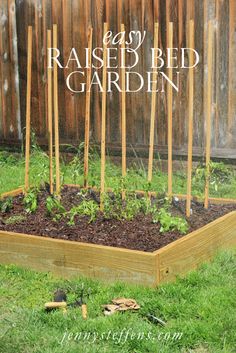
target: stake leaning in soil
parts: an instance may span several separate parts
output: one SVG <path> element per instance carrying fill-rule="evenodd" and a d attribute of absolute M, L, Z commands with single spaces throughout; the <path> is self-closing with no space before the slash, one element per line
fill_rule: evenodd
<path fill-rule="evenodd" d="M 205 196 L 204 207 L 208 209 L 209 201 L 209 179 L 210 165 L 209 167 L 210 161 L 211 137 L 211 116 L 212 94 L 212 65 L 213 43 L 213 26 L 212 21 L 208 21 L 208 48 L 207 53 L 208 59 L 207 63 L 208 69 L 207 93 L 207 107 L 206 128 L 206 171 L 205 192 Z"/>
<path fill-rule="evenodd" d="M 47 87 L 48 91 L 48 131 L 49 151 L 49 177 L 50 189 L 50 193 L 53 194 L 53 146 L 52 125 L 52 70 L 49 66 L 49 56 L 48 59 L 48 64 L 47 73 L 48 83 Z M 51 48 L 51 30 L 47 30 L 47 48 Z"/>
<path fill-rule="evenodd" d="M 148 173 L 148 182 L 151 182 L 152 178 L 153 164 L 153 159 L 154 139 L 154 129 L 155 123 L 156 103 L 156 98 L 157 78 L 157 68 L 156 70 L 157 64 L 157 56 L 155 56 L 154 63 L 155 68 L 153 68 L 152 79 L 153 83 L 152 90 L 151 113 L 150 128 L 149 151 Z M 158 48 L 158 34 L 159 24 L 155 22 L 154 29 L 154 48 Z"/>
<path fill-rule="evenodd" d="M 29 188 L 29 170 L 30 148 L 30 134 L 31 112 L 31 83 L 32 61 L 32 26 L 28 26 L 28 34 L 27 55 L 27 83 L 26 104 L 26 132 L 25 153 L 25 191 L 27 192 Z"/>
<path fill-rule="evenodd" d="M 172 106 L 173 98 L 172 87 L 170 83 L 167 83 L 167 100 L 168 120 L 168 196 L 172 196 Z M 172 48 L 173 46 L 173 22 L 169 22 L 168 27 L 168 48 Z M 172 67 L 168 68 L 168 76 L 170 81 L 172 81 Z M 172 59 L 170 59 L 170 66 L 172 66 Z"/>
<path fill-rule="evenodd" d="M 189 68 L 188 95 L 189 104 L 188 105 L 188 152 L 187 175 L 187 188 L 186 211 L 186 216 L 190 218 L 191 204 L 191 189 L 192 179 L 191 181 L 192 175 L 192 155 L 193 133 L 193 97 L 194 73 L 193 68 Z M 189 49 L 194 47 L 194 21 L 190 20 L 188 29 L 189 33 L 188 45 Z M 193 66 L 193 52 L 192 49 L 189 53 L 189 66 Z"/>
<path fill-rule="evenodd" d="M 106 128 L 106 100 L 107 78 L 107 68 L 106 70 L 107 62 L 107 46 L 104 40 L 103 47 L 103 72 L 102 79 L 103 84 L 102 101 L 102 111 L 101 142 L 101 175 L 100 206 L 100 210 L 103 211 L 104 207 L 104 202 L 103 202 L 105 187 L 105 150 Z M 104 36 L 106 32 L 107 34 L 108 28 L 108 24 L 104 22 Z"/>
<path fill-rule="evenodd" d="M 85 119 L 85 132 L 84 153 L 84 187 L 87 188 L 88 186 L 88 182 L 89 154 L 89 142 L 90 122 L 90 104 L 91 94 L 90 90 L 86 90 L 86 98 Z M 92 55 L 92 38 L 93 30 L 90 26 L 88 33 L 88 47 L 89 51 L 88 62 L 87 75 L 87 79 L 86 86 L 88 87 L 90 83 L 91 79 L 91 75 Z"/>
<path fill-rule="evenodd" d="M 58 77 L 57 64 L 55 60 L 54 59 L 53 68 L 53 79 L 54 109 L 54 123 L 55 143 L 55 157 L 56 177 L 56 195 L 60 195 L 60 165 L 59 144 L 59 128 L 58 123 L 59 125 L 58 102 Z M 53 26 L 53 47 L 57 49 L 57 26 L 55 23 Z"/>
<path fill-rule="evenodd" d="M 121 98 L 121 119 L 122 125 L 121 123 L 122 129 L 122 178 L 124 179 L 126 176 L 126 98 L 125 79 L 125 68 L 123 67 L 121 69 L 121 91 L 122 89 Z M 121 24 L 121 32 L 125 32 L 125 28 L 124 24 Z M 122 41 L 121 48 L 125 49 L 125 41 L 126 40 Z M 122 190 L 122 199 L 125 199 L 125 192 L 126 191 Z M 125 65 L 125 57 L 123 57 L 123 66 L 126 66 Z"/>

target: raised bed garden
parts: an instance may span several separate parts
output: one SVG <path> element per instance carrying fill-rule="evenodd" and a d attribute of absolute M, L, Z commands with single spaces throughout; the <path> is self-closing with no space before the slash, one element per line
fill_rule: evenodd
<path fill-rule="evenodd" d="M 194 268 L 199 264 L 209 259 L 219 249 L 227 248 L 236 245 L 236 204 L 212 204 L 207 211 L 199 201 L 192 201 L 193 214 L 188 220 L 188 235 L 183 235 L 179 230 L 160 231 L 161 226 L 159 222 L 154 223 L 151 214 L 140 213 L 129 220 L 125 219 L 104 218 L 104 214 L 97 211 L 96 219 L 90 222 L 91 214 L 87 216 L 77 214 L 73 217 L 69 214 L 65 216 L 58 216 L 59 212 L 53 212 L 47 204 L 47 200 L 50 196 L 47 190 L 40 190 L 37 196 L 37 209 L 33 212 L 26 212 L 27 204 L 23 208 L 24 196 L 21 189 L 3 195 L 5 197 L 16 195 L 8 212 L 1 213 L 0 228 L 0 242 L 1 264 L 13 263 L 40 270 L 46 270 L 64 276 L 82 275 L 110 280 L 119 280 L 152 286 L 170 280 Z M 85 194 L 75 187 L 64 187 L 61 193 L 61 203 L 64 212 L 69 212 L 74 206 L 82 203 L 84 198 L 88 201 L 99 204 L 99 194 L 91 190 Z M 169 210 L 174 217 L 184 218 L 185 208 L 185 201 L 175 199 L 169 206 Z M 152 203 L 164 202 L 161 198 L 152 200 Z"/>

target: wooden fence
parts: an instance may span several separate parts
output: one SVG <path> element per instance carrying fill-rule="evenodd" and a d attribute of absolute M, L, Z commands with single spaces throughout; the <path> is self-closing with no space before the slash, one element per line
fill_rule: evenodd
<path fill-rule="evenodd" d="M 87 47 L 89 25 L 93 26 L 93 47 L 102 47 L 103 23 L 107 21 L 110 29 L 117 32 L 123 22 L 127 31 L 132 30 L 147 30 L 146 38 L 139 51 L 141 59 L 135 69 L 143 75 L 150 67 L 150 48 L 153 44 L 153 36 L 154 22 L 159 22 L 159 45 L 162 49 L 166 47 L 167 36 L 166 23 L 172 20 L 174 29 L 174 48 L 187 47 L 186 28 L 187 21 L 194 18 L 195 26 L 194 48 L 200 53 L 200 62 L 194 73 L 194 79 L 193 154 L 203 154 L 205 146 L 205 133 L 207 85 L 208 74 L 207 67 L 207 24 L 210 19 L 214 22 L 214 61 L 212 79 L 213 83 L 212 102 L 211 136 L 212 156 L 236 158 L 236 34 L 236 0 L 230 0 L 77 0 L 1 0 L 0 7 L 0 143 L 17 143 L 21 138 L 25 125 L 26 87 L 27 52 L 27 25 L 33 25 L 33 48 L 31 121 L 40 141 L 47 141 L 47 118 L 46 51 L 47 29 L 52 29 L 52 23 L 58 24 L 58 46 L 66 59 L 72 46 L 79 52 L 83 64 L 85 59 L 83 48 Z M 58 74 L 60 139 L 62 143 L 77 143 L 84 140 L 85 106 L 85 93 L 72 94 L 66 86 L 65 79 L 70 71 L 58 69 Z M 141 91 L 126 95 L 127 149 L 131 145 L 137 149 L 148 151 L 151 108 L 151 93 Z M 187 150 L 188 120 L 188 103 L 187 70 L 180 71 L 180 93 L 173 93 L 173 148 L 175 154 L 185 154 Z M 121 102 L 118 92 L 107 93 L 106 142 L 115 149 L 121 148 Z M 167 93 L 161 93 L 157 95 L 154 138 L 155 150 L 162 152 L 166 150 L 167 140 Z M 91 139 L 99 143 L 101 134 L 101 94 L 95 88 L 91 95 Z"/>

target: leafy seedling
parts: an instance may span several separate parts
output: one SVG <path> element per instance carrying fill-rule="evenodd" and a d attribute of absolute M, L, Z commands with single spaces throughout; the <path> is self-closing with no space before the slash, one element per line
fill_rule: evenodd
<path fill-rule="evenodd" d="M 186 234 L 188 230 L 188 225 L 187 221 L 183 218 L 179 217 L 175 217 L 170 214 L 164 207 L 159 210 L 156 209 L 153 213 L 152 217 L 153 223 L 160 223 L 160 231 L 161 233 L 170 231 L 174 231 L 176 230 L 180 232 L 182 234 Z"/>
<path fill-rule="evenodd" d="M 75 223 L 75 217 L 79 215 L 82 215 L 90 217 L 89 222 L 93 222 L 96 219 L 99 208 L 98 204 L 92 200 L 86 201 L 88 200 L 84 200 L 77 206 L 72 207 L 70 211 L 67 213 L 70 219 L 69 220 L 68 224 L 70 225 L 74 225 Z"/>
<path fill-rule="evenodd" d="M 0 201 L 0 209 L 2 213 L 6 213 L 10 211 L 13 207 L 13 201 L 11 197 L 1 200 Z"/>
<path fill-rule="evenodd" d="M 38 204 L 37 189 L 30 189 L 25 196 L 23 201 L 25 209 L 27 213 L 33 213 L 37 210 Z"/>
<path fill-rule="evenodd" d="M 47 213 L 49 216 L 56 215 L 54 216 L 59 216 L 65 213 L 65 209 L 61 203 L 56 197 L 50 196 L 46 198 L 46 207 Z"/>

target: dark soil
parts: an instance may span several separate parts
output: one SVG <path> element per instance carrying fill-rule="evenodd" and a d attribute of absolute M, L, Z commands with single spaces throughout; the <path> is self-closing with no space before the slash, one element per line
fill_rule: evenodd
<path fill-rule="evenodd" d="M 110 219 L 110 220 L 105 219 L 101 213 L 95 222 L 89 223 L 89 218 L 85 216 L 80 216 L 75 218 L 75 225 L 69 226 L 64 218 L 58 221 L 53 221 L 53 219 L 47 215 L 45 207 L 45 201 L 48 195 L 47 191 L 41 190 L 38 196 L 38 208 L 36 212 L 32 214 L 27 214 L 22 206 L 23 202 L 23 194 L 16 196 L 13 201 L 13 208 L 7 213 L 0 213 L 0 230 L 9 231 L 54 238 L 68 240 L 125 248 L 150 252 L 154 251 L 182 237 L 180 233 L 176 231 L 161 233 L 159 224 L 153 224 L 150 216 L 146 216 L 141 214 L 131 221 Z M 188 221 L 189 225 L 189 232 L 193 231 L 226 214 L 231 211 L 236 210 L 236 204 L 232 205 L 211 205 L 206 211 L 201 203 L 192 201 L 192 215 Z M 62 197 L 61 202 L 67 210 L 81 201 L 81 196 L 78 195 L 78 188 L 64 187 L 62 191 Z M 178 201 L 172 205 L 172 214 L 184 216 L 185 211 L 185 201 Z M 23 215 L 25 219 L 13 224 L 4 224 L 9 217 Z M 99 202 L 98 195 L 91 191 L 89 198 Z"/>

